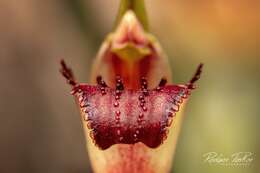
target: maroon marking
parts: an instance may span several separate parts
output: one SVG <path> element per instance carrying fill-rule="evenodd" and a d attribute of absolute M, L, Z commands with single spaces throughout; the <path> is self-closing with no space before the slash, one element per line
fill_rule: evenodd
<path fill-rule="evenodd" d="M 75 86 L 77 83 L 75 81 L 74 76 L 70 68 L 68 68 L 64 60 L 63 59 L 60 61 L 61 67 L 60 71 L 62 74 L 66 79 L 69 85 L 70 84 L 71 86 Z"/>
<path fill-rule="evenodd" d="M 125 89 L 124 88 L 123 82 L 120 76 L 116 76 L 116 90 L 120 91 Z"/>
<path fill-rule="evenodd" d="M 159 84 L 159 87 L 164 87 L 166 85 L 167 81 L 165 78 L 162 78 Z"/>
<path fill-rule="evenodd" d="M 98 86 L 92 86 L 84 84 L 77 84 L 70 69 L 66 65 L 63 60 L 61 63 L 62 67 L 61 72 L 71 86 L 73 87 L 72 94 L 77 98 L 82 114 L 84 120 L 88 121 L 87 126 L 90 130 L 90 136 L 98 147 L 104 150 L 115 144 L 123 143 L 124 144 L 134 144 L 138 142 L 141 142 L 151 148 L 157 148 L 167 138 L 168 128 L 174 122 L 173 118 L 178 111 L 180 105 L 190 94 L 191 90 L 195 88 L 194 84 L 200 77 L 202 68 L 202 64 L 200 64 L 195 74 L 188 84 L 184 85 L 166 85 L 166 81 L 162 79 L 159 85 L 160 89 L 159 93 L 157 89 L 148 89 L 148 84 L 145 78 L 141 78 L 141 88 L 136 90 L 128 89 L 124 89 L 123 80 L 119 77 L 116 78 L 116 89 L 107 86 L 100 76 L 97 79 Z"/>
<path fill-rule="evenodd" d="M 164 78 L 162 78 L 157 88 L 156 89 L 157 91 L 161 91 L 161 88 L 165 86 L 167 82 L 168 81 Z"/>
<path fill-rule="evenodd" d="M 107 85 L 104 81 L 101 76 L 98 76 L 96 79 L 98 85 L 99 85 L 104 88 L 108 86 Z"/>
<path fill-rule="evenodd" d="M 195 89 L 194 83 L 199 80 L 202 72 L 203 64 L 201 63 L 200 62 L 199 66 L 198 66 L 196 71 L 192 78 L 187 85 L 189 89 Z"/>

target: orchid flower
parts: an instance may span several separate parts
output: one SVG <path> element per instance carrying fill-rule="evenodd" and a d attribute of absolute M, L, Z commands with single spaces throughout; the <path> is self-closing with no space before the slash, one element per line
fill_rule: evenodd
<path fill-rule="evenodd" d="M 173 85 L 170 77 L 172 77 L 168 59 L 156 38 L 149 33 L 143 0 L 122 0 L 116 26 L 113 32 L 107 36 L 101 47 L 93 64 L 90 84 L 77 83 L 71 70 L 62 59 L 61 63 L 62 67 L 61 72 L 71 86 L 72 90 L 71 94 L 74 95 L 79 106 L 80 110 L 87 143 L 87 147 L 93 169 L 95 173 L 166 173 L 170 171 L 183 116 L 182 112 L 185 101 L 195 87 L 194 83 L 199 79 L 203 65 L 200 64 L 195 74 L 187 84 L 179 85 Z"/>

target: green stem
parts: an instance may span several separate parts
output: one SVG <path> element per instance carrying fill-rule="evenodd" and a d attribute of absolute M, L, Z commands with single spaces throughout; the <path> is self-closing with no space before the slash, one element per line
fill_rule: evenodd
<path fill-rule="evenodd" d="M 124 14 L 129 10 L 130 10 L 134 11 L 137 17 L 145 30 L 148 31 L 149 28 L 148 23 L 147 12 L 146 14 L 145 4 L 144 0 L 121 0 L 121 1 L 117 17 L 116 21 L 116 25 L 115 25 L 116 27 L 121 20 Z"/>

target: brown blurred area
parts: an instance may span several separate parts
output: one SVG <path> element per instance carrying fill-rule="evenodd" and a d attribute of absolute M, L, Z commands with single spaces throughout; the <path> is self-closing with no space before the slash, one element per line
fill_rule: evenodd
<path fill-rule="evenodd" d="M 78 111 L 72 98 L 69 94 L 69 88 L 58 71 L 60 58 L 65 58 L 80 81 L 87 82 L 92 60 L 104 37 L 111 30 L 119 1 L 115 0 L 47 0 L 43 1 L 35 0 L 0 0 L 0 114 L 1 118 L 0 133 L 0 173 L 77 173 L 90 172 L 90 167 L 85 147 L 85 142 Z M 150 18 L 151 30 L 158 37 L 170 58 L 175 83 L 181 83 L 186 82 L 199 62 L 205 62 L 205 70 L 199 88 L 191 98 L 186 110 L 186 117 L 178 146 L 173 172 L 178 173 L 202 172 L 213 173 L 255 173 L 260 170 L 259 163 L 260 146 L 259 131 L 260 114 L 259 103 L 260 74 L 259 45 L 259 2 L 255 0 L 163 0 L 147 0 L 147 10 Z M 202 154 L 210 151 L 215 151 L 228 154 L 241 151 L 249 151 L 255 154 L 254 161 L 248 167 L 232 167 L 210 166 L 203 163 Z"/>

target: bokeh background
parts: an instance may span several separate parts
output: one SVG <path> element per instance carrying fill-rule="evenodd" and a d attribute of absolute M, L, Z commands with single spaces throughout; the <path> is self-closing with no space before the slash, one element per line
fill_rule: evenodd
<path fill-rule="evenodd" d="M 92 61 L 104 37 L 111 31 L 120 0 L 16 0 L 0 0 L 0 135 L 0 173 L 84 173 L 91 172 L 88 158 L 86 152 L 83 132 L 77 107 L 69 93 L 69 88 L 59 73 L 59 59 L 63 57 L 73 68 L 80 81 L 87 81 Z M 183 83 L 188 80 L 199 62 L 205 62 L 205 69 L 198 88 L 191 98 L 186 108 L 186 115 L 179 141 L 173 169 L 173 173 L 257 173 L 260 169 L 259 165 L 260 143 L 259 135 L 260 127 L 260 64 L 259 49 L 257 45 L 259 33 L 259 1 L 253 0 L 147 0 L 147 8 L 150 21 L 151 30 L 159 39 L 170 58 L 175 83 Z M 203 153 L 214 151 L 228 155 L 235 152 L 246 151 L 254 153 L 254 160 L 249 166 L 229 166 L 211 165 L 203 163 Z"/>

